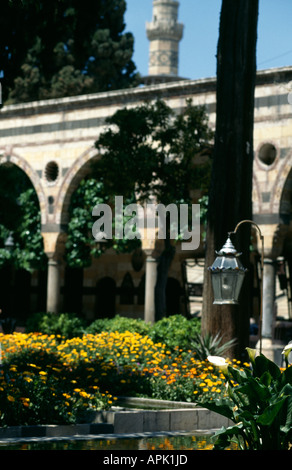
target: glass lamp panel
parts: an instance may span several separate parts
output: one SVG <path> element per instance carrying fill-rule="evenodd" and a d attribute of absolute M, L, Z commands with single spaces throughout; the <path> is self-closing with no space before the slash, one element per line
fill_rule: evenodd
<path fill-rule="evenodd" d="M 212 283 L 214 295 L 214 304 L 238 304 L 238 299 L 244 278 L 244 272 L 239 270 L 234 271 L 222 271 L 212 272 Z"/>

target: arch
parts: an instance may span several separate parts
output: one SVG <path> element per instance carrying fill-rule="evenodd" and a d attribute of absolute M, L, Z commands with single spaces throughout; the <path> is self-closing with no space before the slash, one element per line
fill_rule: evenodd
<path fill-rule="evenodd" d="M 69 218 L 68 211 L 70 203 L 71 196 L 78 186 L 81 180 L 90 173 L 91 163 L 95 160 L 99 158 L 96 149 L 93 147 L 91 147 L 82 154 L 74 163 L 70 169 L 69 169 L 64 178 L 59 192 L 57 196 L 56 203 L 56 212 L 55 219 L 57 224 L 63 225 L 67 225 Z"/>
<path fill-rule="evenodd" d="M 291 191 L 288 187 L 291 177 L 292 159 L 292 151 L 284 160 L 277 173 L 275 184 L 272 191 L 271 200 L 271 208 L 272 212 L 280 215 L 286 213 L 286 209 L 284 207 L 288 195 Z"/>
<path fill-rule="evenodd" d="M 290 224 L 292 217 L 292 170 L 291 166 L 292 160 L 292 154 L 285 160 L 278 173 L 272 196 L 271 212 L 277 216 L 275 220 L 276 224 L 273 235 L 272 240 L 271 252 L 274 257 L 281 256 L 285 242 L 291 231 Z"/>
<path fill-rule="evenodd" d="M 18 155 L 12 151 L 8 151 L 1 155 L 0 160 L 0 165 L 9 164 L 14 164 L 23 171 L 30 180 L 36 192 L 38 199 L 40 208 L 41 218 L 41 224 L 45 224 L 47 220 L 47 215 L 48 213 L 47 208 L 47 204 L 45 194 L 39 177 L 35 170 L 31 166 L 24 158 Z"/>

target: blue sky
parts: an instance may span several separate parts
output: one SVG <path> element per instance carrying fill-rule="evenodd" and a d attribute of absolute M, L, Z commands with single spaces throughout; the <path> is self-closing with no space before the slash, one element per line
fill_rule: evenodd
<path fill-rule="evenodd" d="M 192 79 L 211 77 L 216 76 L 216 53 L 219 30 L 219 20 L 221 5 L 221 0 L 180 0 L 178 21 L 184 24 L 184 35 L 180 43 L 179 62 L 179 76 Z M 257 55 L 257 70 L 292 65 L 292 0 L 260 0 L 258 26 Z M 135 50 L 133 59 L 139 72 L 143 75 L 148 75 L 148 65 L 149 43 L 146 34 L 145 23 L 152 20 L 152 0 L 127 0 L 127 9 L 125 17 L 126 31 L 132 32 L 135 38 Z"/>

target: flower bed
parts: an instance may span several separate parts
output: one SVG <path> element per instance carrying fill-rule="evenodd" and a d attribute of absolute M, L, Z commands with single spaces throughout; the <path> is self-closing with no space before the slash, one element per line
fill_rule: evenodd
<path fill-rule="evenodd" d="M 213 367 L 209 362 L 198 361 L 192 351 L 177 348 L 171 351 L 162 343 L 155 343 L 147 336 L 127 331 L 122 333 L 114 332 L 104 332 L 97 334 L 86 334 L 81 337 L 66 339 L 60 336 L 37 333 L 16 333 L 9 335 L 0 334 L 0 342 L 2 346 L 2 368 L 0 372 L 0 426 L 27 424 L 61 424 L 79 422 L 85 419 L 87 410 L 109 409 L 114 403 L 118 395 L 141 396 L 169 400 L 196 402 L 202 405 L 207 401 L 224 395 L 225 391 L 224 379 L 217 367 Z"/>

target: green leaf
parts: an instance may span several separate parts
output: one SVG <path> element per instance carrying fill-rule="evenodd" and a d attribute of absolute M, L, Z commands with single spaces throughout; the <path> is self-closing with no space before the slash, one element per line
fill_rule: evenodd
<path fill-rule="evenodd" d="M 289 386 L 287 400 L 287 409 L 285 415 L 286 417 L 284 426 L 281 426 L 281 431 L 285 433 L 291 433 L 292 429 L 292 388 L 289 383 Z M 286 392 L 287 394 L 287 389 Z"/>
<path fill-rule="evenodd" d="M 284 398 L 277 402 L 267 407 L 261 415 L 257 418 L 256 422 L 264 426 L 271 426 L 278 415 L 285 402 L 287 399 L 287 397 L 284 397 Z"/>
<path fill-rule="evenodd" d="M 204 402 L 203 406 L 211 411 L 213 411 L 217 413 L 230 419 L 233 419 L 233 409 L 232 411 L 233 406 L 232 402 L 226 398 L 221 398 L 223 399 L 217 399 L 216 401 Z"/>
<path fill-rule="evenodd" d="M 231 426 L 226 428 L 222 427 L 219 431 L 215 432 L 214 436 L 212 437 L 211 441 L 215 441 L 214 448 L 214 450 L 222 450 L 226 449 L 235 436 L 236 438 L 243 437 L 244 439 L 244 428 L 243 423 L 239 423 L 238 425 Z M 239 439 L 237 441 L 241 447 L 241 443 Z"/>
<path fill-rule="evenodd" d="M 228 369 L 229 374 L 230 374 L 235 381 L 239 384 L 244 383 L 251 375 L 251 371 L 248 369 L 240 369 L 233 367 L 229 366 Z"/>
<path fill-rule="evenodd" d="M 264 372 L 260 379 L 260 381 L 263 385 L 267 386 L 267 387 L 271 385 L 272 381 L 272 377 L 270 373 L 271 372 L 265 371 L 267 372 Z"/>
<path fill-rule="evenodd" d="M 261 354 L 255 358 L 254 364 L 255 366 L 254 372 L 257 377 L 261 377 L 264 373 L 264 372 L 269 371 L 274 380 L 278 380 L 281 376 L 281 372 L 279 367 L 272 361 L 267 358 L 263 355 Z"/>
<path fill-rule="evenodd" d="M 251 377 L 246 383 L 235 388 L 236 394 L 243 394 L 247 396 L 249 400 L 250 405 L 259 406 L 264 406 L 265 403 L 268 403 L 271 396 L 269 389 L 260 383 L 255 379 Z"/>

